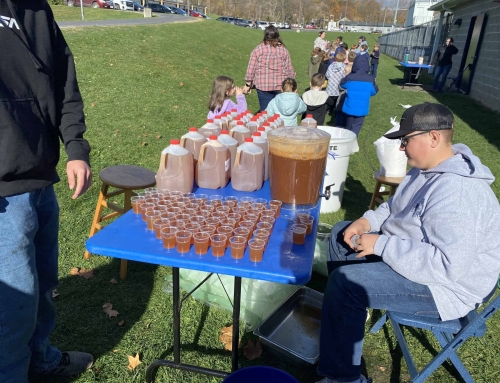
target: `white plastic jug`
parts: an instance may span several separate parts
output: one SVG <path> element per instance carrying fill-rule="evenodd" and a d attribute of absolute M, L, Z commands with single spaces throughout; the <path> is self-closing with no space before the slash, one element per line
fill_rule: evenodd
<path fill-rule="evenodd" d="M 378 159 L 380 164 L 380 174 L 386 177 L 405 177 L 407 170 L 407 158 L 404 151 L 400 151 L 400 140 L 391 140 L 382 136 L 374 142 Z M 391 122 L 393 126 L 386 134 L 399 130 L 399 123 L 395 122 L 395 118 L 391 118 Z"/>
<path fill-rule="evenodd" d="M 193 155 L 186 149 L 180 146 L 180 140 L 172 139 L 169 146 L 162 151 L 159 168 L 156 177 L 157 188 L 188 193 L 192 192 L 194 176 Z"/>
<path fill-rule="evenodd" d="M 263 138 L 261 134 L 261 132 L 254 132 L 252 136 L 253 140 L 253 143 L 258 146 L 263 150 L 264 154 L 264 181 L 267 181 L 269 178 L 269 145 L 267 139 Z"/>
<path fill-rule="evenodd" d="M 207 119 L 205 124 L 199 129 L 199 133 L 201 134 L 208 139 L 211 135 L 215 135 L 217 136 L 220 134 L 221 130 L 220 125 L 214 123 L 214 119 Z M 219 120 L 220 122 L 220 117 Z"/>
<path fill-rule="evenodd" d="M 238 147 L 235 162 L 231 174 L 231 182 L 233 189 L 240 191 L 245 191 L 249 192 L 261 189 L 264 181 L 264 152 L 260 147 L 253 143 L 253 139 L 250 137 L 245 139 L 245 143 Z"/>
<path fill-rule="evenodd" d="M 236 155 L 236 151 L 238 146 L 238 141 L 230 136 L 229 137 L 229 133 L 227 130 L 223 130 L 219 136 L 218 136 L 217 140 L 222 143 L 229 149 L 231 156 L 230 168 L 229 170 L 230 172 L 234 164 L 235 159 Z"/>

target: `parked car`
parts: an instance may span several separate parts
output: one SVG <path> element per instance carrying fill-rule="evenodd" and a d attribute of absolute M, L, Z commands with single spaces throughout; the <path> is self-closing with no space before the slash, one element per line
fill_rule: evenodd
<path fill-rule="evenodd" d="M 201 16 L 202 17 L 206 19 L 212 19 L 205 14 L 200 12 L 199 12 Z"/>
<path fill-rule="evenodd" d="M 282 24 L 284 23 L 280 23 L 279 26 L 280 29 L 291 29 L 291 28 L 290 24 L 286 23 Z"/>
<path fill-rule="evenodd" d="M 217 17 L 216 21 L 227 22 L 225 23 L 235 24 L 235 19 L 236 18 L 223 16 L 218 18 Z"/>
<path fill-rule="evenodd" d="M 148 3 L 147 6 L 148 9 L 149 7 L 152 11 L 153 12 L 169 14 L 173 14 L 174 13 L 170 7 L 164 5 L 152 3 Z"/>
<path fill-rule="evenodd" d="M 234 22 L 235 25 L 243 27 L 250 28 L 252 25 L 249 21 L 244 19 L 238 18 L 236 18 Z"/>
<path fill-rule="evenodd" d="M 179 8 L 171 6 L 168 7 L 174 12 L 172 13 L 178 14 L 183 16 L 187 16 L 188 15 L 187 12 Z"/>
<path fill-rule="evenodd" d="M 106 8 L 108 9 L 113 8 L 113 3 L 105 0 L 83 0 L 83 6 L 91 6 L 94 8 Z M 81 5 L 81 1 L 79 0 L 66 0 L 66 5 L 71 6 L 79 6 Z"/>
<path fill-rule="evenodd" d="M 198 12 L 194 10 L 190 10 L 189 12 L 189 16 L 202 18 L 203 16 Z"/>
<path fill-rule="evenodd" d="M 114 9 L 121 10 L 128 10 L 133 11 L 134 9 L 133 1 L 127 0 L 113 0 Z"/>
<path fill-rule="evenodd" d="M 133 5 L 134 11 L 143 11 L 144 9 L 144 8 L 141 4 L 136 1 L 132 1 Z"/>
<path fill-rule="evenodd" d="M 304 29 L 317 29 L 316 25 L 312 24 L 305 24 Z"/>
<path fill-rule="evenodd" d="M 265 21 L 257 21 L 258 27 L 259 28 L 263 30 L 269 26 L 269 23 Z"/>

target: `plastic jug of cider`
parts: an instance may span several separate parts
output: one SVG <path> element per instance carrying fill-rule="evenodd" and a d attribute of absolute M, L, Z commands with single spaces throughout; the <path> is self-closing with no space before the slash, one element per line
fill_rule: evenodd
<path fill-rule="evenodd" d="M 229 123 L 233 120 L 233 117 L 232 117 L 230 112 L 226 112 L 222 114 L 221 119 L 226 122 L 226 123 L 229 127 Z"/>
<path fill-rule="evenodd" d="M 267 140 L 267 132 L 265 127 L 262 126 L 258 128 L 258 132 L 262 133 L 261 134 L 261 137 Z"/>
<path fill-rule="evenodd" d="M 222 116 L 218 115 L 220 116 L 215 116 L 214 120 L 214 124 L 218 126 L 220 129 L 221 130 L 227 130 L 228 128 L 228 126 L 227 121 L 222 119 Z M 219 133 L 220 135 L 220 132 Z"/>
<path fill-rule="evenodd" d="M 232 108 L 234 109 L 231 109 L 231 115 L 233 119 L 238 115 L 238 112 L 236 108 Z"/>
<path fill-rule="evenodd" d="M 193 156 L 194 162 L 194 167 L 195 169 L 198 159 L 200 150 L 202 145 L 207 141 L 206 137 L 199 133 L 196 127 L 189 128 L 189 132 L 181 137 L 180 144 L 183 148 L 187 149 Z"/>
<path fill-rule="evenodd" d="M 233 119 L 229 125 L 228 131 L 229 129 L 229 131 L 236 127 L 237 123 L 240 121 L 240 117 L 239 115 L 237 116 Z"/>
<path fill-rule="evenodd" d="M 284 121 L 281 117 L 279 113 L 274 114 L 273 117 L 277 120 L 274 120 L 278 123 L 278 127 L 285 127 Z"/>
<path fill-rule="evenodd" d="M 272 117 L 268 119 L 268 123 L 270 124 L 271 129 L 276 129 L 280 127 L 278 122 L 277 121 L 276 117 Z"/>
<path fill-rule="evenodd" d="M 238 147 L 235 162 L 231 174 L 231 180 L 233 189 L 240 191 L 245 191 L 249 192 L 261 189 L 263 184 L 264 170 L 264 152 L 260 147 L 253 143 L 253 139 L 250 137 L 245 139 L 245 143 Z"/>
<path fill-rule="evenodd" d="M 227 130 L 223 130 L 219 136 L 218 136 L 217 140 L 222 143 L 229 149 L 231 156 L 230 166 L 230 170 L 231 170 L 233 165 L 234 165 L 235 158 L 238 145 L 238 141 L 233 138 L 229 136 L 229 132 Z"/>
<path fill-rule="evenodd" d="M 196 182 L 199 187 L 211 189 L 224 188 L 228 183 L 230 174 L 229 172 L 231 157 L 229 149 L 221 142 L 217 140 L 217 136 L 214 135 L 209 137 L 209 139 L 206 143 L 202 145 L 195 174 Z"/>
<path fill-rule="evenodd" d="M 301 126 L 303 126 L 311 128 L 317 128 L 317 121 L 313 118 L 312 114 L 306 114 L 306 118 L 301 121 Z"/>
<path fill-rule="evenodd" d="M 251 133 L 252 133 L 256 132 L 259 126 L 258 121 L 258 117 L 255 116 L 250 119 L 250 120 L 246 125 L 247 129 L 249 129 Z"/>
<path fill-rule="evenodd" d="M 156 177 L 156 181 L 158 189 L 164 189 L 172 191 L 180 191 L 186 193 L 191 193 L 193 188 L 193 173 L 194 169 L 193 162 L 193 155 L 186 149 L 180 145 L 180 141 L 176 139 L 172 139 L 169 146 L 162 151 L 161 155 L 160 164 Z"/>
<path fill-rule="evenodd" d="M 245 138 L 251 138 L 251 134 L 250 130 L 245 127 L 243 121 L 238 121 L 237 125 L 230 132 L 230 136 L 237 140 L 239 145 L 241 145 L 245 143 Z"/>
<path fill-rule="evenodd" d="M 215 135 L 217 136 L 220 134 L 221 130 L 220 126 L 215 124 L 213 119 L 206 119 L 206 124 L 199 128 L 198 132 L 208 139 L 211 135 Z"/>
<path fill-rule="evenodd" d="M 264 154 L 264 181 L 267 181 L 269 178 L 269 147 L 267 139 L 265 139 L 261 136 L 261 132 L 256 132 L 252 134 L 253 142 L 253 143 L 258 146 L 263 150 Z"/>
<path fill-rule="evenodd" d="M 265 110 L 261 112 L 263 119 L 264 117 L 264 122 L 266 122 L 270 116 L 269 116 L 267 111 Z"/>
<path fill-rule="evenodd" d="M 266 133 L 267 132 L 271 130 L 273 130 L 273 129 L 270 122 L 265 122 L 261 125 L 266 129 Z"/>

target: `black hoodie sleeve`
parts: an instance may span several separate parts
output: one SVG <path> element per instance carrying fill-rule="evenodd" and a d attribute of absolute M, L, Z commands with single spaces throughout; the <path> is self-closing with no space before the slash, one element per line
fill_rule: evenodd
<path fill-rule="evenodd" d="M 57 115 L 57 125 L 68 157 L 68 161 L 77 160 L 82 160 L 89 164 L 90 144 L 82 137 L 86 130 L 83 109 L 83 103 L 77 82 L 75 65 L 73 56 L 61 32 L 54 19 L 53 21 L 55 32 L 54 58 L 55 66 L 55 88 Z M 51 9 L 47 10 L 53 18 Z"/>

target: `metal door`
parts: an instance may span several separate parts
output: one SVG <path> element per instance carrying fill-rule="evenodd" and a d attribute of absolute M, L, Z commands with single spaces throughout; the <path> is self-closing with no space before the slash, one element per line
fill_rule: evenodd
<path fill-rule="evenodd" d="M 473 77 L 477 62 L 487 19 L 487 14 L 480 14 L 480 15 L 472 17 L 466 42 L 463 55 L 459 73 L 463 71 L 463 69 L 469 66 L 464 72 L 460 81 L 459 89 L 466 94 L 469 94 L 472 83 Z"/>

